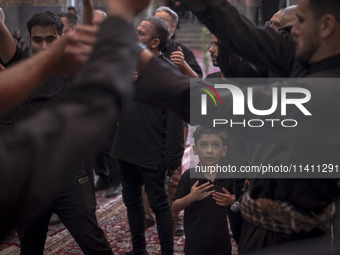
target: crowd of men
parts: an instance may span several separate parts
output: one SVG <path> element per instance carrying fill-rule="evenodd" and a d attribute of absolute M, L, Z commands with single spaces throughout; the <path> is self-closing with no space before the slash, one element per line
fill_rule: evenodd
<path fill-rule="evenodd" d="M 191 51 L 183 45 L 171 39 L 178 21 L 169 8 L 161 7 L 155 11 L 155 15 L 141 22 L 135 32 L 132 26 L 133 18 L 150 4 L 147 0 L 109 0 L 107 5 L 108 17 L 99 11 L 95 13 L 90 1 L 83 1 L 88 8 L 82 25 L 77 25 L 76 15 L 63 13 L 58 15 L 49 11 L 35 14 L 27 23 L 33 56 L 27 58 L 6 27 L 2 10 L 0 12 L 0 68 L 0 106 L 2 134 L 0 140 L 0 198 L 1 204 L 0 239 L 4 238 L 14 227 L 18 231 L 22 254 L 42 254 L 51 212 L 57 213 L 85 254 L 114 254 L 96 220 L 92 164 L 89 160 L 114 135 L 112 151 L 105 156 L 118 159 L 123 198 L 127 209 L 133 248 L 125 254 L 147 254 L 145 239 L 145 219 L 142 195 L 143 185 L 156 219 L 162 254 L 173 254 L 173 233 L 181 233 L 181 224 L 173 224 L 171 220 L 178 221 L 178 215 L 172 215 L 164 184 L 164 178 L 167 171 L 183 172 L 180 168 L 184 145 L 184 122 L 192 124 L 207 124 L 216 116 L 232 116 L 232 93 L 222 93 L 223 107 L 208 106 L 210 114 L 202 118 L 200 106 L 190 105 L 190 94 L 201 93 L 197 84 L 190 88 L 190 78 L 202 77 L 202 72 Z M 338 109 L 340 92 L 333 79 L 319 78 L 338 78 L 340 73 L 340 3 L 336 0 L 300 0 L 297 6 L 290 7 L 274 15 L 267 27 L 258 27 L 241 15 L 227 0 L 182 0 L 185 4 L 213 34 L 210 52 L 214 64 L 222 70 L 213 76 L 224 79 L 239 77 L 262 77 L 305 78 L 274 85 L 281 87 L 307 87 L 313 96 L 309 107 L 314 117 L 301 120 L 302 129 L 227 129 L 230 140 L 230 160 L 240 164 L 260 165 L 264 163 L 303 164 L 319 164 L 323 162 L 339 165 L 338 154 L 340 150 Z M 272 179 L 251 179 L 249 192 L 242 200 L 242 219 L 231 219 L 231 226 L 235 231 L 240 253 L 245 254 L 258 251 L 262 254 L 277 251 L 276 245 L 283 244 L 282 251 L 293 254 L 336 254 L 339 250 L 338 216 L 336 209 L 340 190 L 337 178 L 307 179 Z M 255 87 L 253 92 L 265 105 L 272 99 L 267 90 L 274 86 L 269 84 Z M 334 224 L 333 251 L 325 240 L 332 220 Z M 236 197 L 240 196 L 244 180 L 235 180 Z M 302 106 L 287 112 L 288 118 L 297 116 Z M 113 180 L 117 174 L 105 173 L 108 179 Z"/>

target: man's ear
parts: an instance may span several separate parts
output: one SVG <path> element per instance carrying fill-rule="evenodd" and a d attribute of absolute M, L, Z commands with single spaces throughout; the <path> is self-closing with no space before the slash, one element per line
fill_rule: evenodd
<path fill-rule="evenodd" d="M 321 18 L 320 29 L 320 33 L 321 37 L 326 38 L 333 34 L 335 31 L 337 26 L 337 22 L 336 18 L 332 15 L 330 14 L 326 14 Z"/>
<path fill-rule="evenodd" d="M 227 153 L 228 148 L 225 144 L 225 146 L 223 146 L 222 152 L 222 156 L 225 157 Z"/>
<path fill-rule="evenodd" d="M 198 155 L 197 148 L 195 144 L 191 147 L 193 148 L 194 155 Z"/>
<path fill-rule="evenodd" d="M 171 34 L 172 32 L 173 34 L 176 28 L 176 25 L 174 24 L 173 23 L 170 27 Z"/>
<path fill-rule="evenodd" d="M 151 47 L 154 49 L 158 48 L 159 44 L 160 44 L 160 40 L 157 38 L 156 38 L 152 40 Z"/>

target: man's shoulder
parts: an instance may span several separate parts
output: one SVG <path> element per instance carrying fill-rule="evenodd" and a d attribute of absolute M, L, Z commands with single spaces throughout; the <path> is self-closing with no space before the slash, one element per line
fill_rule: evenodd
<path fill-rule="evenodd" d="M 162 61 L 172 66 L 175 66 L 176 68 L 176 65 L 168 59 L 166 58 L 164 54 L 161 54 L 158 58 Z"/>
<path fill-rule="evenodd" d="M 221 72 L 220 71 L 218 72 L 211 73 L 206 76 L 206 78 L 221 78 Z"/>
<path fill-rule="evenodd" d="M 184 52 L 192 52 L 187 46 L 180 42 L 173 40 L 169 40 L 168 45 L 171 50 L 171 51 L 178 50 L 178 47 L 181 47 L 183 51 Z"/>
<path fill-rule="evenodd" d="M 192 51 L 189 47 L 184 44 L 180 42 L 176 42 L 176 46 L 179 47 L 181 47 L 184 53 L 192 53 Z"/>

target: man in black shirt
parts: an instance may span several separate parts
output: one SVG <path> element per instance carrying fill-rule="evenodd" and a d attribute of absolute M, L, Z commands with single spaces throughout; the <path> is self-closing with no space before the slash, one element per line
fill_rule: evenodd
<path fill-rule="evenodd" d="M 154 15 L 155 17 L 159 17 L 165 19 L 168 24 L 170 28 L 171 32 L 169 39 L 162 51 L 165 57 L 175 63 L 179 68 L 182 73 L 190 77 L 195 78 L 202 77 L 202 71 L 192 51 L 184 45 L 171 39 L 176 29 L 178 22 L 178 15 L 174 11 L 167 7 L 163 6 L 157 8 Z"/>
<path fill-rule="evenodd" d="M 171 111 L 158 108 L 143 104 L 139 102 L 132 102 L 119 121 L 113 147 L 113 156 L 119 160 L 120 165 L 123 200 L 127 208 L 128 217 L 132 238 L 133 250 L 126 254 L 146 254 L 144 215 L 144 210 L 142 200 L 142 185 L 145 184 L 145 191 L 148 197 L 152 210 L 155 213 L 162 254 L 173 254 L 172 218 L 164 181 L 166 170 L 176 170 L 180 164 L 184 149 L 183 142 L 183 122 Z M 137 29 L 137 35 L 140 42 L 144 43 L 157 58 L 171 67 L 177 69 L 172 63 L 161 54 L 161 50 L 167 42 L 170 31 L 165 21 L 159 18 L 152 17 L 141 22 Z M 139 74 L 138 79 L 144 74 Z M 154 76 L 158 76 L 155 72 Z"/>

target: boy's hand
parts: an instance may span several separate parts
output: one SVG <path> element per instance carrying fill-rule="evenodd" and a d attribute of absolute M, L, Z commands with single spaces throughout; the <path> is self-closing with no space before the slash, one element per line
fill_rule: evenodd
<path fill-rule="evenodd" d="M 191 202 L 202 200 L 207 197 L 211 195 L 214 191 L 215 190 L 210 190 L 214 185 L 209 182 L 207 182 L 199 186 L 198 185 L 199 181 L 196 181 L 194 185 L 192 187 L 189 196 Z"/>
<path fill-rule="evenodd" d="M 219 192 L 214 192 L 212 196 L 212 197 L 216 202 L 217 205 L 224 206 L 224 207 L 227 206 L 232 205 L 235 201 L 235 194 L 230 194 L 230 192 L 226 189 L 223 186 L 222 189 L 223 193 Z"/>

